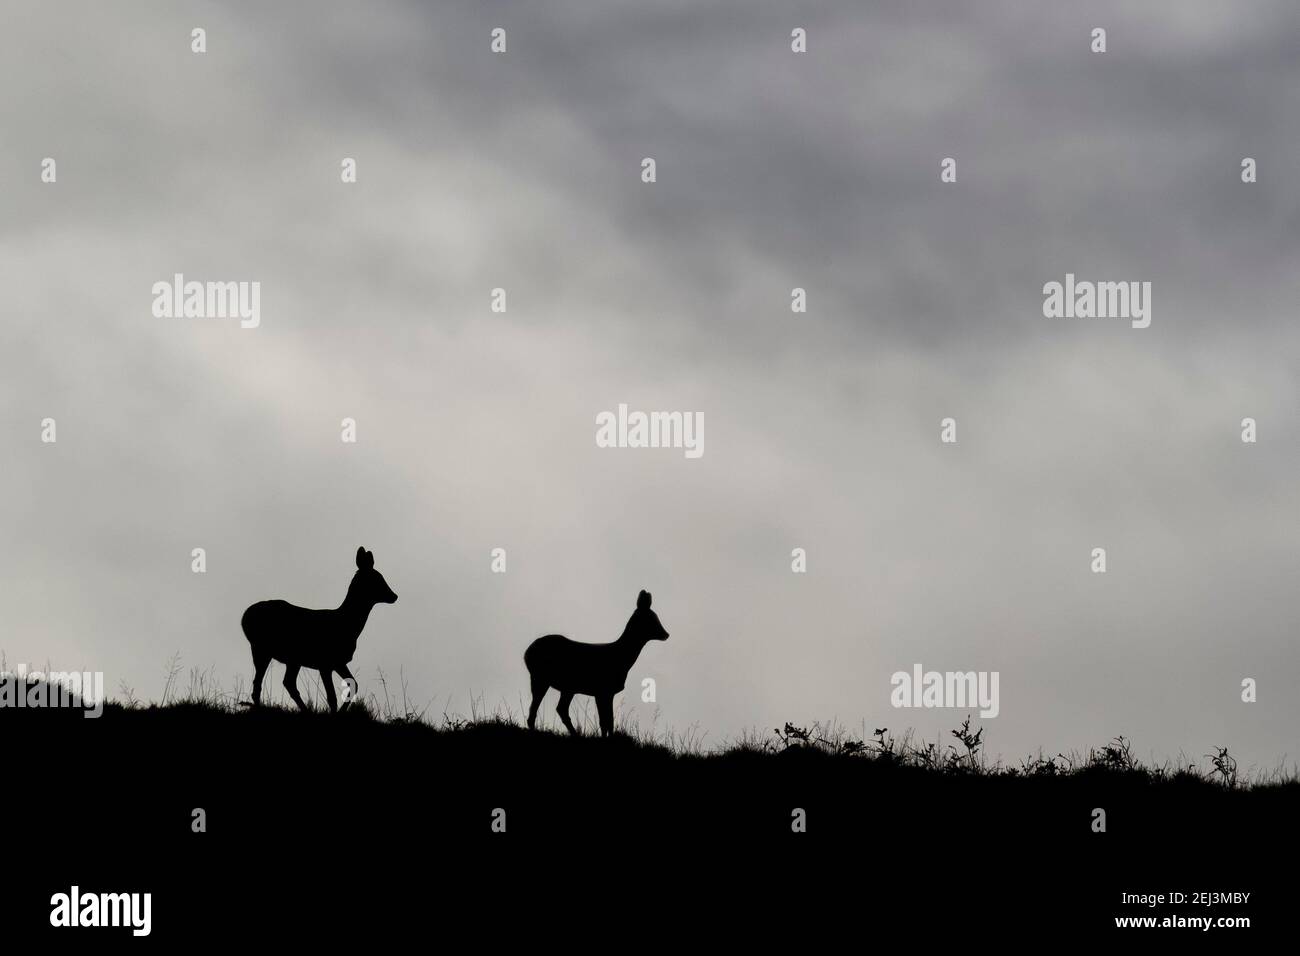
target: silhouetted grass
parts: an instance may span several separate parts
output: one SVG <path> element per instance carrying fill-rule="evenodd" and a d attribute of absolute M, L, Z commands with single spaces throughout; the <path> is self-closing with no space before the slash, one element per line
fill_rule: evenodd
<path fill-rule="evenodd" d="M 578 714 L 584 736 L 523 727 L 523 709 L 489 708 L 477 697 L 466 715 L 411 701 L 400 679 L 370 681 L 370 692 L 337 715 L 325 711 L 317 688 L 310 713 L 284 706 L 282 691 L 269 706 L 249 708 L 201 670 L 183 674 L 173 661 L 162 700 L 146 703 L 124 687 L 94 721 L 72 711 L 0 710 L 10 776 L 2 813 L 11 836 L 34 837 L 53 850 L 22 857 L 36 912 L 71 884 L 155 890 L 157 918 L 186 931 L 208 918 L 217 899 L 240 927 L 249 912 L 276 922 L 309 913 L 334 925 L 401 903 L 437 921 L 443 911 L 498 900 L 501 887 L 557 886 L 568 907 L 580 906 L 591 878 L 634 900 L 660 898 L 677 906 L 681 878 L 725 870 L 728 880 L 762 872 L 779 905 L 868 872 L 940 914 L 977 898 L 1013 915 L 1017 928 L 1037 917 L 1050 929 L 1067 906 L 1096 920 L 1112 911 L 1120 891 L 1153 885 L 1261 889 L 1258 871 L 1239 848 L 1295 845 L 1300 784 L 1292 772 L 1243 777 L 1219 747 L 1201 763 L 1146 765 L 1122 737 L 1080 754 L 1034 755 L 1011 764 L 986 756 L 987 735 L 964 720 L 942 740 L 923 742 L 909 732 L 854 733 L 840 724 L 793 724 L 712 743 L 695 727 L 682 734 L 623 713 L 614 738 L 594 737 L 594 713 Z M 335 895 L 333 911 L 320 914 L 322 886 Z M 726 900 L 726 886 L 685 901 Z M 357 896 L 373 890 L 379 898 L 366 909 Z M 1097 810 L 1105 811 L 1106 832 L 1094 832 Z M 192 832 L 199 809 L 207 829 Z M 1260 891 L 1253 913 L 1270 899 Z"/>
<path fill-rule="evenodd" d="M 951 733 L 949 742 L 922 742 L 911 729 L 895 734 L 882 727 L 869 736 L 855 735 L 838 722 L 799 724 L 788 722 L 766 734 L 754 729 L 707 747 L 707 734 L 694 725 L 683 731 L 658 726 L 658 711 L 648 727 L 627 710 L 619 710 L 616 737 L 599 745 L 655 754 L 655 759 L 706 760 L 799 753 L 816 759 L 870 764 L 877 770 L 921 771 L 936 776 L 1055 779 L 1078 776 L 1123 777 L 1150 783 L 1193 782 L 1230 790 L 1300 786 L 1300 770 L 1281 767 L 1243 775 L 1226 747 L 1214 747 L 1201 764 L 1195 761 L 1143 763 L 1133 752 L 1131 739 L 1121 736 L 1085 752 L 1029 755 L 1014 764 L 988 758 L 983 726 L 973 731 L 969 714 Z M 431 702 L 419 707 L 410 698 L 404 677 L 393 685 L 381 670 L 370 691 L 334 715 L 326 713 L 323 693 L 316 676 L 304 681 L 303 695 L 313 710 L 305 714 L 289 702 L 279 683 L 267 682 L 264 707 L 250 709 L 241 678 L 230 693 L 216 680 L 213 669 L 190 668 L 184 687 L 179 657 L 168 660 L 161 701 L 144 704 L 130 687 L 120 685 L 118 697 L 104 702 L 104 714 L 114 725 L 123 718 L 184 721 L 229 716 L 275 722 L 276 727 L 317 720 L 344 722 L 338 726 L 377 725 L 371 733 L 383 734 L 379 727 L 413 729 L 431 736 L 461 735 L 481 739 L 484 734 L 517 734 L 521 740 L 569 739 L 569 734 L 544 717 L 537 735 L 524 732 L 524 706 L 487 708 L 481 698 L 471 698 L 468 716 L 445 710 L 433 715 Z M 579 698 L 572 715 L 583 736 L 572 741 L 576 748 L 597 735 L 598 725 L 589 699 Z M 20 710 L 9 716 L 44 714 L 47 719 L 57 719 L 56 711 Z"/>
<path fill-rule="evenodd" d="M 838 724 L 794 724 L 712 743 L 696 727 L 680 733 L 621 713 L 615 737 L 599 739 L 591 711 L 574 714 L 584 735 L 526 730 L 521 709 L 488 709 L 476 698 L 466 716 L 411 702 L 401 679 L 371 681 L 372 690 L 336 715 L 325 712 L 319 688 L 302 688 L 316 709 L 306 713 L 283 706 L 283 693 L 261 708 L 242 707 L 241 688 L 227 694 L 208 673 L 192 669 L 184 682 L 173 660 L 161 702 L 144 703 L 123 687 L 96 721 L 51 711 L 0 711 L 0 729 L 11 730 L 28 758 L 76 766 L 79 779 L 123 784 L 97 787 L 90 802 L 77 787 L 42 789 L 27 811 L 35 819 L 73 819 L 88 833 L 166 847 L 185 831 L 192 808 L 203 807 L 214 831 L 242 841 L 273 833 L 365 834 L 396 820 L 410 845 L 427 848 L 487 836 L 493 812 L 505 810 L 511 832 L 570 839 L 659 838 L 763 839 L 792 833 L 792 817 L 802 810 L 810 830 L 885 848 L 908 833 L 939 830 L 945 840 L 981 834 L 1002 841 L 1089 841 L 1094 810 L 1104 808 L 1113 846 L 1203 839 L 1210 823 L 1215 841 L 1294 835 L 1300 784 L 1294 772 L 1241 775 L 1226 750 L 1217 747 L 1204 762 L 1145 765 L 1122 736 L 1084 753 L 1028 756 L 1014 764 L 986 757 L 986 735 L 966 718 L 944 741 L 922 742 L 909 731 L 855 734 Z"/>

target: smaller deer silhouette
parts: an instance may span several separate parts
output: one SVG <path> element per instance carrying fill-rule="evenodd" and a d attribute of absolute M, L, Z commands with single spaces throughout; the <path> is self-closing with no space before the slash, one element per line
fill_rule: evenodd
<path fill-rule="evenodd" d="M 337 609 L 316 610 L 299 607 L 282 600 L 269 600 L 253 604 L 242 614 L 241 625 L 251 647 L 255 670 L 252 693 L 253 706 L 259 705 L 264 674 L 272 659 L 280 661 L 286 668 L 283 683 L 295 703 L 303 710 L 308 709 L 298 692 L 296 682 L 299 670 L 304 666 L 320 671 L 331 713 L 338 709 L 332 675 L 336 671 L 355 693 L 356 683 L 347 666 L 355 652 L 357 641 L 371 611 L 377 603 L 393 604 L 398 598 L 375 567 L 373 554 L 359 546 L 356 555 L 357 569 L 343 602 Z"/>
<path fill-rule="evenodd" d="M 669 635 L 651 607 L 652 595 L 643 589 L 637 598 L 636 607 L 619 639 L 613 643 L 595 644 L 578 642 L 556 634 L 543 636 L 532 642 L 524 654 L 524 660 L 530 675 L 532 699 L 528 717 L 528 728 L 534 730 L 537 711 L 549 688 L 553 687 L 561 691 L 557 711 L 566 729 L 572 734 L 577 734 L 569 715 L 569 708 L 574 694 L 586 694 L 595 698 L 602 737 L 613 733 L 613 699 L 625 686 L 627 674 L 649 640 L 668 640 Z"/>

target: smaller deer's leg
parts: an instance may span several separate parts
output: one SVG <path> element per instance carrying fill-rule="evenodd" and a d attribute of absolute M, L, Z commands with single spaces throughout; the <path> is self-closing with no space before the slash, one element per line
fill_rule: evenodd
<path fill-rule="evenodd" d="M 601 735 L 606 736 L 612 735 L 614 727 L 613 710 L 613 695 L 597 697 L 596 699 Z"/>
<path fill-rule="evenodd" d="M 255 674 L 252 689 L 252 701 L 254 706 L 259 706 L 264 675 L 271 661 L 271 657 L 254 653 Z"/>
<path fill-rule="evenodd" d="M 300 695 L 296 684 L 296 680 L 301 666 L 297 664 L 286 664 L 286 672 L 283 681 L 284 686 L 288 691 L 294 702 L 304 711 L 309 710 Z"/>
<path fill-rule="evenodd" d="M 348 694 L 344 702 L 344 709 L 349 707 L 358 695 L 358 684 L 345 663 L 336 668 L 337 673 L 342 677 L 347 684 L 349 689 Z"/>
<path fill-rule="evenodd" d="M 562 692 L 557 707 L 557 711 L 563 724 L 570 734 L 576 735 L 578 734 L 571 721 L 569 714 L 569 709 L 573 696 L 571 692 Z"/>
<path fill-rule="evenodd" d="M 329 669 L 320 669 L 319 673 L 322 680 L 328 705 L 331 713 L 337 712 L 337 702 L 335 690 L 333 683 L 333 672 Z"/>
<path fill-rule="evenodd" d="M 530 730 L 535 729 L 535 724 L 536 716 L 542 701 L 549 687 L 545 681 L 533 676 L 531 682 L 532 701 L 530 706 L 527 725 Z"/>

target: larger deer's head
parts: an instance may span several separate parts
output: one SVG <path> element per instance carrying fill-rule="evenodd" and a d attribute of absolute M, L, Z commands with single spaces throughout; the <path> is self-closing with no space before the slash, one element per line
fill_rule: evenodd
<path fill-rule="evenodd" d="M 359 546 L 356 555 L 357 572 L 354 578 L 354 584 L 359 590 L 359 595 L 372 603 L 395 603 L 398 597 L 388 585 L 382 575 L 374 568 L 374 554 Z"/>
<path fill-rule="evenodd" d="M 657 614 L 651 608 L 652 597 L 649 592 L 642 590 L 638 596 L 635 610 L 628 623 L 628 630 L 643 641 L 656 640 L 668 640 L 669 634 L 662 625 Z"/>

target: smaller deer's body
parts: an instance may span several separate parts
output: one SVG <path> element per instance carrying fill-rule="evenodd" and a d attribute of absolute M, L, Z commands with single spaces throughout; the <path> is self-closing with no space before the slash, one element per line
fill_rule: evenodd
<path fill-rule="evenodd" d="M 261 601 L 249 607 L 240 621 L 251 648 L 255 669 L 252 696 L 253 705 L 259 705 L 264 674 L 273 658 L 286 666 L 284 684 L 294 702 L 304 710 L 308 709 L 298 692 L 296 681 L 299 670 L 304 666 L 319 671 L 331 711 L 336 711 L 337 705 L 332 674 L 337 673 L 355 690 L 355 681 L 347 666 L 355 652 L 357 641 L 372 609 L 376 603 L 394 603 L 398 598 L 375 568 L 373 554 L 359 547 L 356 558 L 357 571 L 340 608 L 329 610 L 306 609 L 281 600 Z"/>
<path fill-rule="evenodd" d="M 538 638 L 526 650 L 524 660 L 530 675 L 532 699 L 528 719 L 529 728 L 534 729 L 537 711 L 546 692 L 553 686 L 561 693 L 557 711 L 566 729 L 572 734 L 577 734 L 569 715 L 569 708 L 574 694 L 585 694 L 595 697 L 602 735 L 607 736 L 613 733 L 613 699 L 625 686 L 627 675 L 647 642 L 651 640 L 666 640 L 669 636 L 651 607 L 651 595 L 644 590 L 639 593 L 636 609 L 619 639 L 613 643 L 597 644 L 581 643 L 555 633 Z"/>

